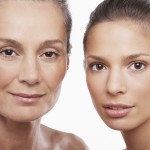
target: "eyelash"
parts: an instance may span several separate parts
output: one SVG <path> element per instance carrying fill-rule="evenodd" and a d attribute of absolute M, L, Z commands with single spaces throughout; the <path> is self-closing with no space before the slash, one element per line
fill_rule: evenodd
<path fill-rule="evenodd" d="M 0 57 L 4 58 L 2 59 L 12 60 L 16 58 L 16 56 L 19 56 L 18 52 L 17 54 L 14 48 L 10 47 L 4 47 L 6 48 L 1 48 L 0 53 Z M 59 55 L 59 53 L 52 50 L 49 50 L 45 51 L 42 55 L 41 53 L 40 57 L 44 57 L 45 60 L 45 58 L 48 59 L 54 59 L 58 57 Z"/>
<path fill-rule="evenodd" d="M 17 57 L 18 55 L 13 48 L 9 47 L 5 48 L 2 48 L 0 51 L 0 56 L 1 56 L 6 59 L 10 60 L 15 59 L 16 55 Z"/>
<path fill-rule="evenodd" d="M 53 61 L 57 59 L 59 55 L 59 53 L 52 50 L 48 50 L 50 51 L 47 51 L 40 55 L 40 58 L 41 56 L 43 60 L 44 58 L 44 61 L 51 62 L 49 61 Z"/>
<path fill-rule="evenodd" d="M 131 69 L 133 71 L 140 71 L 145 69 L 146 65 L 146 63 L 142 61 L 135 61 L 131 63 L 130 62 L 129 69 Z M 93 63 L 89 65 L 89 66 L 92 71 L 98 71 L 96 72 L 105 70 L 108 68 L 102 63 Z M 135 68 L 138 67 L 140 68 Z M 138 66 L 135 66 L 136 65 Z"/>
<path fill-rule="evenodd" d="M 146 65 L 146 63 L 142 61 L 136 61 L 132 62 L 129 66 L 130 69 L 134 71 L 140 71 L 145 69 Z M 139 69 L 135 67 L 141 67 Z M 135 66 L 136 65 L 138 66 Z M 133 67 L 135 68 L 132 68 Z"/>
<path fill-rule="evenodd" d="M 88 66 L 92 69 L 91 70 L 95 71 L 99 71 L 106 70 L 106 66 L 104 64 L 100 63 L 93 63 Z M 99 67 L 99 68 L 98 69 L 98 67 Z"/>

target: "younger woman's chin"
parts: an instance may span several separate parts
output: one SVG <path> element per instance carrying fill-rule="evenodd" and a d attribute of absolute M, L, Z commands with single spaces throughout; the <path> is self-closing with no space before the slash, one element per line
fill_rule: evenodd
<path fill-rule="evenodd" d="M 119 123 L 118 121 L 114 122 L 113 121 L 111 122 L 105 122 L 106 125 L 110 128 L 114 130 L 117 130 L 123 132 L 127 131 L 132 130 L 132 126 L 125 123 Z"/>

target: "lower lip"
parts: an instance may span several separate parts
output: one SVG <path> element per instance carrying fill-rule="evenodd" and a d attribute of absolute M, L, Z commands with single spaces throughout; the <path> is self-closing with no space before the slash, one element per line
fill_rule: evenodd
<path fill-rule="evenodd" d="M 14 100 L 16 100 L 25 104 L 28 104 L 35 103 L 41 99 L 41 97 L 29 98 L 22 97 L 15 95 L 12 96 L 16 99 Z"/>
<path fill-rule="evenodd" d="M 105 111 L 108 116 L 112 118 L 120 118 L 124 117 L 130 112 L 132 108 L 127 108 L 116 110 L 111 109 L 107 108 L 105 108 Z"/>

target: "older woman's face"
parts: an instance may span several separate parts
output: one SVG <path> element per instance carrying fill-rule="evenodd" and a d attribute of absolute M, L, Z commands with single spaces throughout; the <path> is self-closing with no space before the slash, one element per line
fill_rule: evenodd
<path fill-rule="evenodd" d="M 59 95 L 61 84 L 67 69 L 68 57 L 66 52 L 67 42 L 67 37 L 65 32 L 65 28 L 62 14 L 60 9 L 51 2 L 14 1 L 10 1 L 6 2 L 0 2 L 0 115 L 15 121 L 28 121 L 33 120 L 39 118 L 47 112 L 53 107 L 56 102 Z"/>
<path fill-rule="evenodd" d="M 85 55 L 86 71 L 87 84 L 95 107 L 98 113 L 109 127 L 119 130 L 129 130 L 137 127 L 145 123 L 150 122 L 150 35 L 149 30 L 147 33 L 138 26 L 131 22 L 115 21 L 117 22 L 110 22 L 98 24 L 92 28 L 88 36 Z"/>

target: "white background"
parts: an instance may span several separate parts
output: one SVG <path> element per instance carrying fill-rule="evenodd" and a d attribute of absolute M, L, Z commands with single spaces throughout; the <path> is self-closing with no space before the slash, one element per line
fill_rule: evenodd
<path fill-rule="evenodd" d="M 71 132 L 81 137 L 85 142 L 91 150 L 121 150 L 125 148 L 125 145 L 122 137 L 119 131 L 112 130 L 106 126 L 100 118 L 95 110 L 90 97 L 86 84 L 85 75 L 83 65 L 83 48 L 82 41 L 85 28 L 89 18 L 90 12 L 103 0 L 70 0 L 68 1 L 72 16 L 73 20 L 73 25 L 71 37 L 72 49 L 72 53 L 70 56 L 70 66 L 62 85 L 62 89 L 60 97 L 54 108 L 47 114 L 42 118 L 42 123 L 52 128 L 67 132 Z"/>

